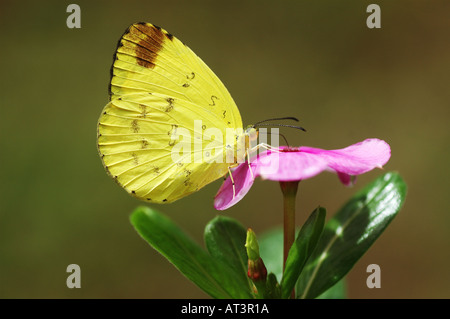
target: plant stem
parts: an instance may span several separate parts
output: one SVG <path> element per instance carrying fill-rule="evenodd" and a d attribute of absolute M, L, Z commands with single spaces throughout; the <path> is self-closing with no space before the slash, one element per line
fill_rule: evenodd
<path fill-rule="evenodd" d="M 283 193 L 284 215 L 284 239 L 283 262 L 283 268 L 284 270 L 289 251 L 295 239 L 295 204 L 299 181 L 293 181 L 291 182 L 280 182 L 281 189 Z M 291 296 L 291 298 L 295 298 L 295 293 L 293 289 Z"/>

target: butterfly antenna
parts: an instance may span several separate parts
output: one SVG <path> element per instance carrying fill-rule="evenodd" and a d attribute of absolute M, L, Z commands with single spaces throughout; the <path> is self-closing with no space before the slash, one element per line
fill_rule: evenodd
<path fill-rule="evenodd" d="M 268 124 L 254 124 L 253 126 L 254 128 L 264 126 L 271 126 L 286 127 L 298 129 L 303 131 L 306 132 L 306 128 L 305 130 L 303 127 L 292 125 L 281 124 L 275 123 L 272 123 Z"/>
<path fill-rule="evenodd" d="M 258 122 L 253 125 L 254 127 L 261 123 L 268 122 L 268 121 L 281 120 L 293 120 L 297 122 L 299 122 L 299 120 L 295 117 L 282 117 L 280 118 L 275 118 L 263 120 Z"/>

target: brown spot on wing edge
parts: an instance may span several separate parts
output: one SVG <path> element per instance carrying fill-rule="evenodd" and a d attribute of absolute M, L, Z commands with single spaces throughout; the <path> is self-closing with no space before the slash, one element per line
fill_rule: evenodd
<path fill-rule="evenodd" d="M 165 39 L 167 39 L 166 32 L 162 29 L 149 23 L 136 23 L 130 27 L 130 32 L 135 34 L 140 39 L 137 43 L 137 45 L 135 48 L 135 52 L 137 59 L 137 64 L 148 68 L 154 68 L 156 59 L 160 50 L 162 49 Z"/>
<path fill-rule="evenodd" d="M 137 64 L 149 68 L 154 68 L 155 64 L 154 63 L 158 54 L 162 47 L 164 39 L 172 40 L 174 36 L 162 29 L 149 23 L 141 22 L 133 24 L 125 30 L 118 42 L 113 55 L 113 62 L 110 69 L 110 81 L 108 87 L 108 93 L 111 100 L 112 90 L 111 84 L 114 73 L 114 65 L 116 60 L 118 59 L 117 55 L 118 49 L 130 42 L 125 38 L 131 34 L 135 35 L 133 38 L 137 41 L 131 41 L 131 42 L 137 44 L 135 52 L 137 59 Z"/>

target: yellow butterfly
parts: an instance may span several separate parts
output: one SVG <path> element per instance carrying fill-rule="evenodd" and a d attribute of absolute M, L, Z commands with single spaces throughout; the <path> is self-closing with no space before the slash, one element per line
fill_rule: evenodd
<path fill-rule="evenodd" d="M 169 203 L 188 195 L 228 173 L 230 167 L 236 165 L 237 159 L 233 154 L 233 161 L 220 161 L 220 157 L 235 151 L 238 143 L 247 137 L 247 146 L 250 133 L 257 131 L 252 126 L 247 131 L 242 130 L 242 120 L 238 109 L 230 94 L 220 80 L 200 58 L 183 43 L 165 30 L 149 23 L 137 23 L 130 26 L 122 36 L 118 44 L 111 70 L 110 101 L 104 108 L 98 122 L 97 132 L 98 150 L 105 168 L 115 181 L 129 193 L 139 199 L 159 203 Z M 213 133 L 209 132 L 209 138 L 199 137 L 213 127 L 225 136 L 226 129 L 235 129 L 235 134 L 219 147 L 211 142 Z M 187 153 L 174 160 L 174 149 L 180 150 L 184 147 Z M 181 139 L 178 133 L 183 130 L 192 134 L 192 140 L 183 135 Z"/>

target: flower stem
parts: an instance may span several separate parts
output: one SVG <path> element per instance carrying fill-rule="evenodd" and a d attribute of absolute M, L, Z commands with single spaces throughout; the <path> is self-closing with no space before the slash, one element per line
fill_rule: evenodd
<path fill-rule="evenodd" d="M 284 207 L 284 239 L 283 262 L 283 268 L 284 270 L 289 251 L 295 239 L 295 204 L 299 181 L 285 182 L 280 181 L 280 184 L 283 195 Z M 295 298 L 295 294 L 294 289 L 291 294 L 291 298 Z"/>

